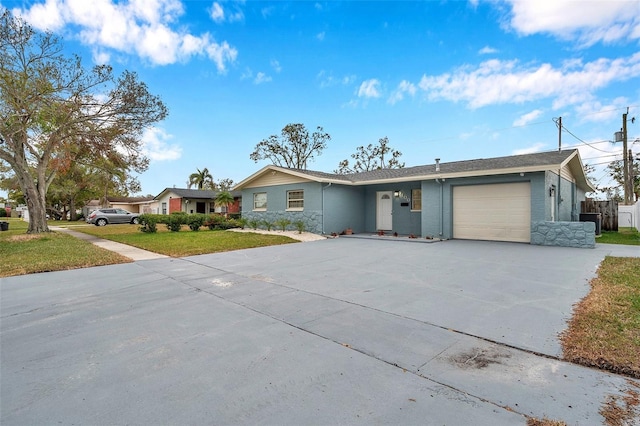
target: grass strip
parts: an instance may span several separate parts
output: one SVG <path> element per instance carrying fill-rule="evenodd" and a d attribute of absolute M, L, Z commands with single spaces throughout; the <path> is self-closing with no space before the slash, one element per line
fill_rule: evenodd
<path fill-rule="evenodd" d="M 141 233 L 136 225 L 123 224 L 121 225 L 108 225 L 104 227 L 89 226 L 73 228 L 75 230 L 161 254 L 173 257 L 179 257 L 260 247 L 293 243 L 299 242 L 286 236 L 276 235 L 268 235 L 248 232 L 240 233 L 229 231 L 202 229 L 196 232 L 192 231 L 185 225 L 180 232 L 170 232 L 163 226 L 158 226 L 158 233 Z"/>
<path fill-rule="evenodd" d="M 596 238 L 596 243 L 612 244 L 635 245 L 640 245 L 640 233 L 634 228 L 621 228 L 617 232 L 613 231 L 603 231 L 600 236 Z"/>
<path fill-rule="evenodd" d="M 597 277 L 592 280 L 590 293 L 576 305 L 573 316 L 567 329 L 561 335 L 564 358 L 572 362 L 630 376 L 636 378 L 640 377 L 640 258 L 628 258 L 606 257 L 599 268 Z"/>
<path fill-rule="evenodd" d="M 0 277 L 64 270 L 132 262 L 127 258 L 66 234 L 51 232 L 32 235 L 26 234 L 27 223 L 19 221 L 11 221 L 9 231 L 0 232 L 0 261 L 2 265 L 0 269 Z"/>

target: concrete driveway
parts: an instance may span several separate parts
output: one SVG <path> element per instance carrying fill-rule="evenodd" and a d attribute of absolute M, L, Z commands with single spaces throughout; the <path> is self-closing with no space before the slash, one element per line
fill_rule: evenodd
<path fill-rule="evenodd" d="M 588 283 L 605 255 L 640 255 L 635 249 L 600 244 L 594 250 L 466 241 L 427 243 L 342 238 L 176 259 L 148 260 L 127 264 L 9 278 L 0 281 L 0 421 L 3 425 L 44 424 L 493 424 L 526 424 L 526 416 L 563 420 L 570 424 L 603 424 L 599 410 L 609 396 L 618 396 L 629 387 L 629 379 L 561 362 L 557 334 L 564 329 L 574 304 L 589 292 Z"/>

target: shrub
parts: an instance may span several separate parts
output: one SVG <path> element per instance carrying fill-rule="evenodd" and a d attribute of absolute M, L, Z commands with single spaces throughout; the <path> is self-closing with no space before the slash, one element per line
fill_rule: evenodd
<path fill-rule="evenodd" d="M 188 216 L 186 221 L 189 227 L 192 231 L 199 231 L 200 227 L 204 224 L 207 219 L 205 215 L 201 214 L 193 214 Z"/>
<path fill-rule="evenodd" d="M 208 227 L 210 230 L 221 229 L 222 229 L 221 226 L 225 220 L 224 216 L 217 214 L 212 214 L 207 217 L 207 219 L 204 223 L 204 225 Z"/>
<path fill-rule="evenodd" d="M 281 218 L 275 222 L 275 225 L 283 231 L 283 232 L 286 231 L 287 226 L 291 224 L 291 222 L 290 220 L 285 218 Z"/>
<path fill-rule="evenodd" d="M 267 231 L 271 231 L 273 227 L 274 226 L 272 222 L 268 220 L 263 220 L 262 223 L 265 227 Z"/>
<path fill-rule="evenodd" d="M 256 219 L 252 219 L 248 221 L 249 226 L 254 230 L 256 230 L 258 227 L 260 223 L 260 221 Z"/>
<path fill-rule="evenodd" d="M 241 217 L 241 213 L 228 213 L 227 217 L 230 219 L 232 219 L 239 220 Z"/>
<path fill-rule="evenodd" d="M 139 228 L 142 232 L 149 233 L 156 233 L 157 229 L 158 215 L 147 214 L 143 214 L 138 217 L 140 226 Z"/>
<path fill-rule="evenodd" d="M 241 229 L 245 229 L 249 222 L 248 219 L 247 219 L 243 217 L 238 217 L 235 221 L 237 224 Z"/>
<path fill-rule="evenodd" d="M 293 223 L 299 233 L 300 234 L 305 231 L 305 225 L 304 221 L 300 220 L 297 221 Z"/>
<path fill-rule="evenodd" d="M 0 208 L 0 217 L 7 217 L 7 212 L 5 208 Z"/>
<path fill-rule="evenodd" d="M 173 214 L 173 213 L 167 217 L 166 225 L 168 230 L 172 232 L 178 232 L 181 230 L 181 226 L 185 223 L 186 219 L 186 214 Z"/>

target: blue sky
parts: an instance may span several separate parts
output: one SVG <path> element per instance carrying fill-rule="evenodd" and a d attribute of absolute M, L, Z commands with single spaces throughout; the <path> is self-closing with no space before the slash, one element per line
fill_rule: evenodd
<path fill-rule="evenodd" d="M 400 150 L 406 166 L 432 164 L 437 157 L 444 162 L 558 149 L 558 130 L 553 118 L 563 117 L 562 147 L 579 148 L 584 162 L 598 166 L 593 178 L 601 184 L 609 182 L 603 166 L 622 155 L 622 144 L 612 144 L 613 133 L 621 129 L 623 112 L 640 119 L 640 1 L 450 1 L 292 1 L 128 0 L 0 0 L 0 6 L 19 14 L 37 29 L 48 29 L 63 37 L 67 52 L 80 54 L 84 64 L 109 63 L 118 71 L 134 70 L 169 107 L 169 117 L 145 134 L 145 151 L 151 160 L 150 169 L 139 177 L 144 194 L 158 195 L 165 187 L 185 187 L 189 174 L 206 166 L 217 180 L 229 177 L 237 183 L 268 163 L 255 163 L 248 157 L 259 141 L 279 132 L 287 123 L 303 123 L 310 131 L 321 125 L 332 137 L 327 149 L 307 168 L 330 172 L 359 147 L 388 136 L 391 147 Z M 640 153 L 640 120 L 629 124 L 629 147 Z"/>

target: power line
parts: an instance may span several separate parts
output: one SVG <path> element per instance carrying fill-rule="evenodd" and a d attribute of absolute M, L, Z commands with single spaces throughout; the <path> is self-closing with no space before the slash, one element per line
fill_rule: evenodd
<path fill-rule="evenodd" d="M 568 133 L 576 139 L 583 143 L 584 144 L 596 150 L 607 153 L 610 151 L 607 151 L 594 147 L 593 144 L 586 142 L 577 136 L 564 126 L 562 128 Z"/>

